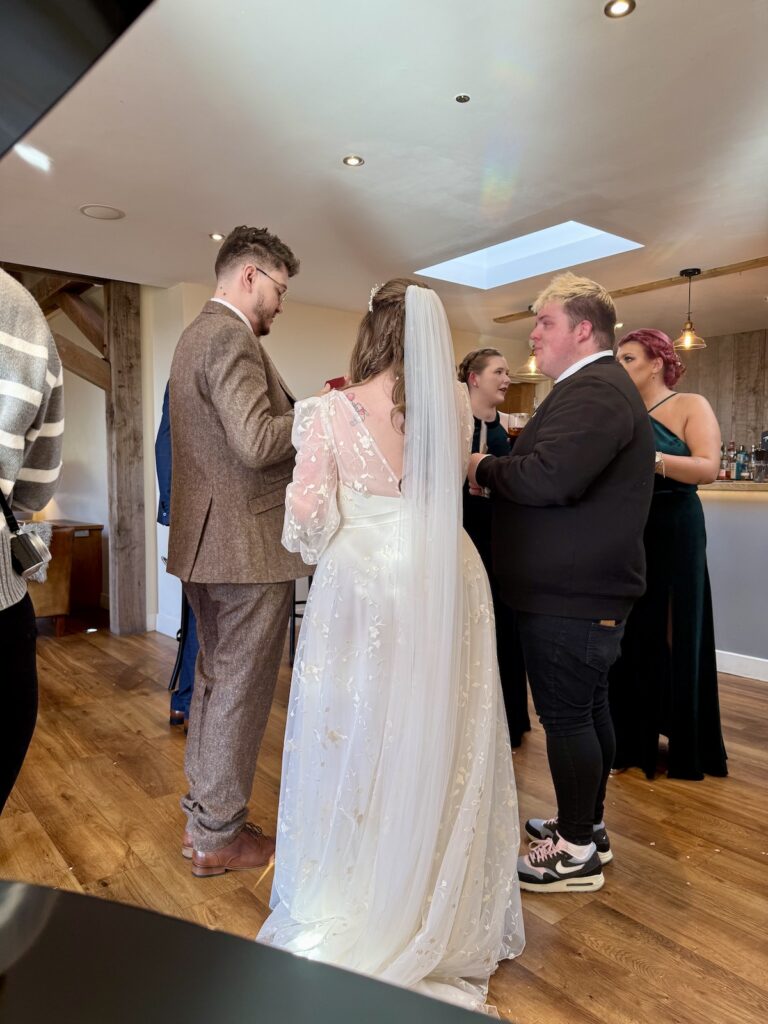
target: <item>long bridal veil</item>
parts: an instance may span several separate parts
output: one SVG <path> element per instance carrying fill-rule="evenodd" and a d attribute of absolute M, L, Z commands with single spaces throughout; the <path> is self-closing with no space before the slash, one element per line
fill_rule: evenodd
<path fill-rule="evenodd" d="M 516 800 L 503 704 L 490 712 L 489 703 L 501 701 L 496 667 L 493 624 L 487 608 L 465 608 L 462 513 L 462 493 L 472 420 L 466 389 L 456 384 L 451 335 L 443 305 L 434 291 L 411 285 L 406 292 L 405 369 L 407 414 L 396 601 L 398 632 L 392 675 L 401 683 L 390 691 L 389 735 L 381 763 L 381 821 L 387 824 L 375 841 L 376 898 L 371 918 L 378 933 L 387 935 L 382 947 L 403 949 L 381 976 L 459 1002 L 462 989 L 471 1005 L 484 1002 L 488 976 L 501 958 L 518 954 L 523 944 L 523 929 L 514 869 L 518 841 Z M 495 689 L 486 700 L 486 723 L 473 705 L 471 690 L 482 687 L 482 665 L 493 666 Z M 499 781 L 497 764 L 506 760 L 508 770 Z M 478 615 L 483 615 L 487 629 L 478 632 Z M 391 893 L 404 894 L 392 908 Z"/>

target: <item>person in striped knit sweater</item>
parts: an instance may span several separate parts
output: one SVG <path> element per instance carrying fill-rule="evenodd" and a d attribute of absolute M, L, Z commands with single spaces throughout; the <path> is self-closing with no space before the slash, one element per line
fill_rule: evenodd
<path fill-rule="evenodd" d="M 45 317 L 27 289 L 0 269 L 0 486 L 7 500 L 22 512 L 43 509 L 55 492 L 60 475 L 63 426 L 62 366 Z M 10 533 L 4 517 L 0 516 L 0 741 L 0 813 L 19 773 L 34 730 L 37 712 L 36 629 L 34 610 L 24 581 L 13 569 L 10 552 Z"/>

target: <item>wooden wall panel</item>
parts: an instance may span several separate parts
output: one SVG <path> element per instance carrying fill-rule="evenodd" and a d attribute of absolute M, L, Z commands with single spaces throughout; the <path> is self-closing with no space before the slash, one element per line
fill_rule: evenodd
<path fill-rule="evenodd" d="M 706 349 L 683 355 L 687 370 L 679 385 L 680 391 L 701 393 L 710 401 L 720 424 L 723 441 L 726 445 L 732 440 L 749 448 L 759 442 L 761 432 L 768 429 L 768 330 L 708 338 Z"/>
<path fill-rule="evenodd" d="M 762 383 L 763 379 L 763 361 L 765 353 L 765 332 L 741 333 L 735 337 L 734 368 L 734 406 L 732 411 L 733 435 L 737 444 L 744 443 L 748 449 L 756 442 L 755 434 L 763 418 L 764 398 Z"/>
<path fill-rule="evenodd" d="M 710 348 L 689 353 L 681 352 L 679 354 L 686 369 L 678 385 L 677 390 L 693 393 L 701 393 L 700 381 L 701 377 L 701 368 L 703 364 L 710 364 L 717 359 L 715 353 L 710 354 Z"/>
<path fill-rule="evenodd" d="M 708 344 L 708 349 L 691 353 L 692 357 L 688 362 L 693 362 L 695 357 L 702 356 L 707 358 L 694 360 L 700 367 L 696 388 L 686 388 L 686 390 L 694 391 L 707 397 L 712 405 L 719 422 L 721 422 L 721 434 L 723 434 L 723 428 L 719 413 L 719 408 L 721 401 L 721 396 L 719 392 L 720 373 L 720 354 L 718 348 Z M 688 374 L 685 375 L 684 380 L 688 380 Z"/>
<path fill-rule="evenodd" d="M 735 402 L 734 395 L 734 370 L 735 336 L 730 334 L 718 339 L 712 339 L 710 344 L 718 354 L 718 372 L 717 413 L 721 428 L 721 433 L 726 444 L 733 436 L 733 411 Z"/>

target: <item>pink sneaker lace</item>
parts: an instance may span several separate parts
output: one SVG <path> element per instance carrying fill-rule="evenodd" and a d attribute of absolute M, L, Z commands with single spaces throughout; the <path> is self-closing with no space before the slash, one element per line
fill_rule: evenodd
<path fill-rule="evenodd" d="M 542 862 L 558 853 L 551 838 L 547 838 L 540 840 L 531 840 L 529 848 L 529 862 L 532 864 Z"/>

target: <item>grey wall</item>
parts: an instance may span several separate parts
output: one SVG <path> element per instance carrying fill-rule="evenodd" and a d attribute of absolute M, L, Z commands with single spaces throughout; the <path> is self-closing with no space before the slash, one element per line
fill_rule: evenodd
<path fill-rule="evenodd" d="M 768 660 L 768 492 L 738 495 L 728 492 L 700 492 L 706 518 L 708 563 L 713 595 L 716 649 Z"/>

